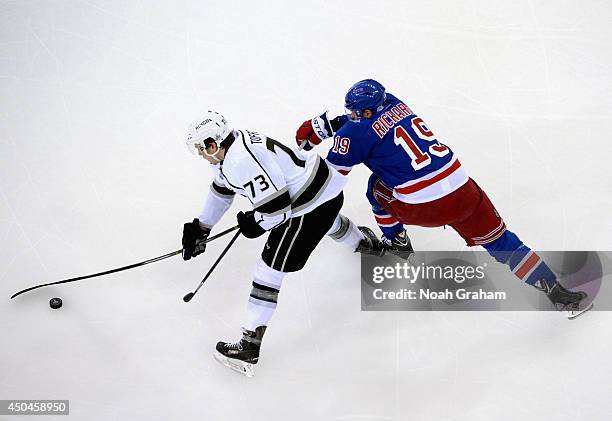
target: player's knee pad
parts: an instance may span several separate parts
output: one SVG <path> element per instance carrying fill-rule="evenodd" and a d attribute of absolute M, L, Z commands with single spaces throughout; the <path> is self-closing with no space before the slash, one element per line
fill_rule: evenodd
<path fill-rule="evenodd" d="M 375 184 L 379 179 L 379 177 L 374 174 L 371 174 L 369 178 L 367 187 L 366 196 L 374 211 L 383 209 L 381 205 L 379 204 L 374 195 L 374 188 Z"/>
<path fill-rule="evenodd" d="M 530 251 L 530 248 L 524 245 L 517 235 L 507 229 L 502 236 L 496 240 L 483 246 L 489 253 L 492 256 L 499 262 L 504 263 L 508 263 L 512 255 L 516 253 L 518 255 L 526 253 Z"/>

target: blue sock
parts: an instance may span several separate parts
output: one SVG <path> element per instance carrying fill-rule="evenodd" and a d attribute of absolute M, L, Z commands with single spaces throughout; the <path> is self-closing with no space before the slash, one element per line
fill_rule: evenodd
<path fill-rule="evenodd" d="M 379 178 L 372 173 L 368 181 L 368 188 L 366 194 L 366 196 L 372 207 L 372 211 L 377 223 L 383 234 L 387 239 L 392 240 L 400 233 L 404 231 L 404 227 L 402 223 L 397 220 L 394 216 L 388 214 L 388 213 L 378 202 L 374 196 L 373 192 L 374 184 Z"/>
<path fill-rule="evenodd" d="M 557 281 L 556 276 L 545 262 L 539 256 L 523 243 L 513 232 L 506 230 L 502 236 L 493 242 L 482 246 L 500 263 L 507 264 L 516 276 L 528 284 L 533 285 L 539 280 L 544 280 L 551 288 Z"/>

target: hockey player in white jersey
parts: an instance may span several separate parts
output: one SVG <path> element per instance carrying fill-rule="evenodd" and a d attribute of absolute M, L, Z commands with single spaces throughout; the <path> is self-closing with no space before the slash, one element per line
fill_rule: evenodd
<path fill-rule="evenodd" d="M 326 235 L 358 252 L 380 255 L 384 253 L 383 245 L 372 231 L 365 227 L 358 227 L 339 212 L 343 203 L 342 190 L 347 179 L 327 165 L 326 161 L 316 154 L 292 149 L 262 134 L 246 130 L 232 130 L 221 114 L 209 110 L 204 117 L 190 125 L 187 140 L 188 148 L 212 164 L 214 178 L 201 214 L 192 222 L 184 224 L 183 239 L 183 258 L 187 260 L 204 252 L 206 239 L 212 228 L 229 208 L 236 193 L 248 198 L 253 206 L 253 211 L 239 212 L 237 217 L 241 232 L 245 237 L 254 238 L 270 232 L 260 258 L 256 262 L 242 338 L 236 343 L 217 342 L 215 358 L 224 365 L 249 376 L 253 376 L 252 365 L 258 362 L 260 346 L 267 327 L 277 305 L 278 294 L 283 280 L 287 273 L 301 270 L 321 239 Z"/>

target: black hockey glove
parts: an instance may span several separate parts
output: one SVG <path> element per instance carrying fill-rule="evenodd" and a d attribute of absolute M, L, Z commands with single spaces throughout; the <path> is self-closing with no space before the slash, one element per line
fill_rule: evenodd
<path fill-rule="evenodd" d="M 241 211 L 237 215 L 237 219 L 241 232 L 245 237 L 253 239 L 258 237 L 262 235 L 266 232 L 255 220 L 254 215 L 254 211 L 247 211 L 246 213 Z"/>
<path fill-rule="evenodd" d="M 188 260 L 204 252 L 206 248 L 206 240 L 210 233 L 210 229 L 201 227 L 198 219 L 196 217 L 192 222 L 184 224 L 182 240 L 183 249 L 182 254 L 184 261 Z"/>

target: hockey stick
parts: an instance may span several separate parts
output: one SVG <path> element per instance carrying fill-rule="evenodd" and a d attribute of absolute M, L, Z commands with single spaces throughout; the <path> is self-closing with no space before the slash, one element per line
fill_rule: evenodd
<path fill-rule="evenodd" d="M 16 293 L 11 296 L 12 299 L 22 294 L 42 287 L 78 281 L 114 273 L 126 270 L 145 265 L 159 261 L 182 253 L 183 249 L 181 249 L 176 251 L 144 261 L 126 266 L 89 275 L 72 278 L 50 283 L 41 284 L 27 288 Z M 239 228 L 240 226 L 236 225 L 217 234 L 206 239 L 206 243 L 210 242 L 231 232 Z"/>
<path fill-rule="evenodd" d="M 230 241 L 228 244 L 214 263 L 198 286 L 194 292 L 190 292 L 183 297 L 183 301 L 187 303 L 190 301 L 203 285 L 208 278 L 221 260 L 233 244 L 241 233 L 240 229 Z"/>

